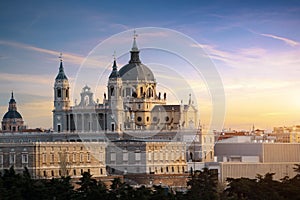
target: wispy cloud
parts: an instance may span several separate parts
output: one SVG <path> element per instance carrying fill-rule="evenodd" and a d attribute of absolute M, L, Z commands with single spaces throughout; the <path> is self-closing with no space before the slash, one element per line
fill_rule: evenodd
<path fill-rule="evenodd" d="M 0 73 L 0 82 L 5 81 L 13 81 L 18 80 L 18 82 L 27 83 L 41 84 L 45 85 L 49 85 L 50 84 L 48 83 L 53 81 L 53 76 L 47 75 L 41 75 L 23 74 L 18 74 L 4 73 Z"/>
<path fill-rule="evenodd" d="M 25 49 L 41 53 L 52 55 L 58 57 L 61 52 L 58 52 L 58 51 L 41 48 L 26 44 L 17 42 L 0 40 L 0 45 L 1 45 L 11 46 L 12 47 Z M 63 55 L 63 59 L 68 62 L 76 64 L 81 64 L 85 57 L 80 55 L 70 54 L 72 53 L 65 53 L 64 51 Z"/>
<path fill-rule="evenodd" d="M 60 54 L 60 53 L 64 53 L 63 54 L 62 56 L 64 61 L 78 65 L 84 64 L 84 68 L 97 68 L 105 66 L 109 63 L 107 60 L 107 56 L 103 56 L 99 55 L 95 56 L 88 56 L 88 57 L 71 53 L 65 52 L 61 52 L 53 50 L 46 49 L 22 43 L 17 42 L 0 40 L 0 45 L 4 45 L 28 50 L 40 53 L 51 55 L 57 58 Z"/>
<path fill-rule="evenodd" d="M 283 37 L 278 36 L 270 34 L 265 34 L 261 33 L 263 34 L 259 34 L 266 37 L 269 37 L 275 39 L 280 40 L 284 42 L 288 45 L 292 46 L 293 47 L 299 45 L 299 42 Z"/>

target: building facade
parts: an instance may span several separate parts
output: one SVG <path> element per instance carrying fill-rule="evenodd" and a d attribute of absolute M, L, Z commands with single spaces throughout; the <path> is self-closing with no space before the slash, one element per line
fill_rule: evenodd
<path fill-rule="evenodd" d="M 17 173 L 23 173 L 25 166 L 33 177 L 34 178 L 58 178 L 62 176 L 70 176 L 73 178 L 79 178 L 83 172 L 90 172 L 95 177 L 99 177 L 106 176 L 106 163 L 105 159 L 106 149 L 106 144 L 102 142 L 30 142 L 24 143 L 0 143 L 0 170 L 7 169 L 13 166 Z"/>

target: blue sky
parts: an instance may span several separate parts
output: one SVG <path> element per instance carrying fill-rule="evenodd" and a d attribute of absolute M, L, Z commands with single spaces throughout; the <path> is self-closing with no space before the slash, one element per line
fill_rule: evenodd
<path fill-rule="evenodd" d="M 300 66 L 300 1 L 288 1 L 142 1 L 0 1 L 0 114 L 5 113 L 11 90 L 14 90 L 19 109 L 29 127 L 41 127 L 48 128 L 52 126 L 52 98 L 54 78 L 58 70 L 58 54 L 63 51 L 65 70 L 72 83 L 83 60 L 99 43 L 113 35 L 130 29 L 144 27 L 159 27 L 172 29 L 183 33 L 197 41 L 209 55 L 217 68 L 223 81 L 226 98 L 226 112 L 225 127 L 248 129 L 254 124 L 263 129 L 270 129 L 274 126 L 300 124 L 299 116 L 300 106 L 299 100 L 300 96 L 299 86 Z M 203 117 L 208 116 L 209 109 L 204 108 Z M 209 104 L 204 97 L 201 102 Z"/>

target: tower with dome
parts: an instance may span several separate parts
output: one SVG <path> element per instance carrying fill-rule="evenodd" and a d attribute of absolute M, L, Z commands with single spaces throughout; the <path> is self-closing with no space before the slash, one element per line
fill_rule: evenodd
<path fill-rule="evenodd" d="M 15 102 L 13 91 L 11 94 L 11 98 L 9 102 L 9 105 L 8 110 L 3 117 L 2 122 L 2 131 L 11 132 L 18 132 L 23 130 L 27 128 L 26 127 L 24 124 L 24 123 L 23 119 L 21 115 L 17 110 L 16 101 Z"/>

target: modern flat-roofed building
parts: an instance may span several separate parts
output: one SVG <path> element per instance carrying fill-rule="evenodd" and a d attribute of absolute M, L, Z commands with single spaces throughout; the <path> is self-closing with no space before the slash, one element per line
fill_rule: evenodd
<path fill-rule="evenodd" d="M 259 174 L 263 175 L 267 173 L 275 173 L 274 178 L 278 180 L 286 176 L 292 177 L 296 175 L 294 171 L 295 164 L 300 164 L 300 144 L 274 143 L 217 143 L 215 146 L 215 158 L 218 163 L 207 163 L 207 166 L 213 167 L 214 166 L 218 166 L 219 170 L 219 176 L 220 180 L 224 181 L 228 178 L 241 178 L 239 177 L 255 178 Z"/>

